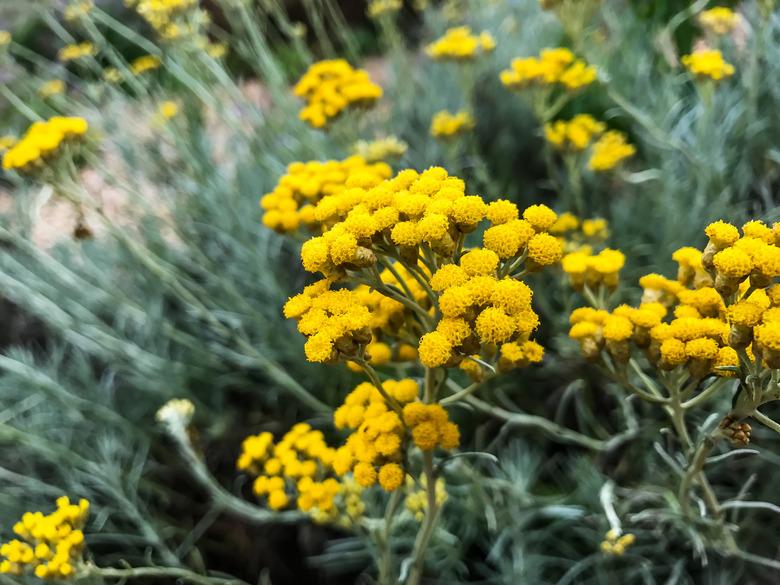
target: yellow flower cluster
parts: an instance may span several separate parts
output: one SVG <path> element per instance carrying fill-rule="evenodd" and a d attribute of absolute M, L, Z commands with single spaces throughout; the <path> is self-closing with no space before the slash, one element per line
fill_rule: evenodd
<path fill-rule="evenodd" d="M 622 252 L 607 248 L 594 255 L 589 249 L 568 253 L 562 258 L 561 265 L 563 270 L 568 276 L 572 287 L 576 290 L 582 290 L 585 286 L 594 291 L 598 286 L 603 286 L 610 290 L 616 288 L 619 281 L 619 274 L 625 263 L 625 257 Z"/>
<path fill-rule="evenodd" d="M 89 512 L 89 502 L 83 498 L 76 504 L 72 504 L 67 496 L 62 496 L 56 500 L 57 509 L 47 516 L 40 512 L 26 512 L 12 529 L 19 538 L 0 545 L 0 574 L 21 575 L 31 571 L 39 579 L 64 579 L 72 577 L 81 564 L 84 541 L 83 527 Z"/>
<path fill-rule="evenodd" d="M 405 499 L 405 507 L 414 517 L 418 522 L 422 521 L 427 513 L 428 507 L 427 480 L 425 476 L 421 476 L 419 482 L 419 489 L 414 489 L 418 486 L 411 477 L 407 477 L 407 495 Z M 440 477 L 436 479 L 435 488 L 435 499 L 438 508 L 444 504 L 448 497 L 444 478 Z"/>
<path fill-rule="evenodd" d="M 334 412 L 334 423 L 337 428 L 353 430 L 344 444 L 336 450 L 333 466 L 336 473 L 342 475 L 352 472 L 357 483 L 366 488 L 377 484 L 387 491 L 394 491 L 402 485 L 405 476 L 402 453 L 407 439 L 406 434 L 407 430 L 401 417 L 393 407 L 416 400 L 419 393 L 419 387 L 413 379 L 383 381 L 381 390 L 369 383 L 361 383 L 346 397 L 343 404 Z M 385 397 L 392 401 L 389 405 Z"/>
<path fill-rule="evenodd" d="M 355 69 L 344 59 L 318 61 L 312 65 L 294 87 L 295 95 L 305 100 L 306 105 L 300 113 L 299 118 L 316 128 L 322 128 L 349 107 L 371 105 L 383 95 L 382 87 L 372 82 L 367 72 L 360 69 Z"/>
<path fill-rule="evenodd" d="M 158 69 L 161 65 L 159 57 L 152 55 L 143 55 L 133 60 L 130 65 L 131 72 L 135 75 L 139 75 L 151 70 Z"/>
<path fill-rule="evenodd" d="M 338 475 L 345 475 L 351 471 L 356 481 L 363 487 L 369 487 L 378 483 L 385 491 L 395 491 L 402 486 L 406 473 L 403 466 L 403 452 L 410 441 L 423 451 L 430 451 L 438 447 L 447 450 L 456 449 L 461 441 L 458 426 L 451 422 L 445 409 L 437 404 L 425 404 L 417 400 L 420 390 L 419 386 L 413 379 L 385 380 L 380 389 L 369 383 L 361 383 L 345 398 L 344 403 L 334 412 L 334 423 L 337 428 L 352 430 L 344 445 L 337 449 L 332 466 Z"/>
<path fill-rule="evenodd" d="M 706 31 L 718 36 L 728 34 L 735 28 L 739 21 L 739 15 L 727 7 L 715 7 L 701 12 L 698 19 L 700 24 Z"/>
<path fill-rule="evenodd" d="M 592 254 L 593 247 L 602 244 L 609 236 L 608 222 L 602 218 L 581 219 L 569 212 L 561 213 L 548 231 L 560 239 L 566 252 L 581 252 Z"/>
<path fill-rule="evenodd" d="M 399 317 L 420 318 L 428 328 L 432 317 L 442 317 L 433 329 L 415 331 L 405 323 L 403 332 L 419 340 L 419 358 L 425 367 L 456 367 L 463 359 L 482 352 L 487 359 L 496 358 L 500 368 L 520 367 L 542 360 L 543 348 L 529 339 L 539 322 L 531 307 L 531 289 L 513 277 L 516 270 L 535 271 L 559 261 L 564 247 L 559 239 L 546 232 L 557 220 L 557 215 L 543 204 L 524 209 L 522 220 L 517 206 L 501 199 L 488 205 L 480 197 L 466 195 L 463 180 L 449 176 L 445 170 L 436 166 L 420 174 L 413 170 L 404 170 L 393 178 L 366 188 L 353 187 L 323 198 L 314 208 L 315 218 L 331 227 L 321 236 L 312 238 L 302 246 L 301 255 L 305 270 L 323 273 L 329 280 L 311 286 L 285 304 L 285 316 L 297 319 L 299 331 L 308 337 L 305 348 L 310 361 L 358 360 L 372 338 L 371 330 L 381 329 L 383 335 L 406 339 L 410 336 L 399 333 Z M 368 291 L 328 291 L 330 281 L 369 270 L 378 262 L 378 256 L 405 259 L 404 268 L 393 263 L 372 285 L 377 289 L 373 301 Z M 483 236 L 483 248 L 460 251 L 466 234 L 475 230 L 486 217 L 490 223 Z M 430 275 L 426 254 L 441 258 L 434 273 Z M 380 348 L 385 355 L 391 354 L 387 348 Z"/>
<path fill-rule="evenodd" d="M 325 161 L 295 162 L 288 166 L 286 174 L 281 177 L 274 189 L 261 199 L 260 204 L 264 211 L 263 220 L 264 225 L 278 232 L 287 233 L 296 231 L 302 222 L 310 231 L 317 231 L 323 227 L 315 216 L 315 206 L 325 196 L 336 195 L 345 190 L 351 176 L 355 175 L 362 185 L 369 183 L 377 184 L 391 176 L 392 170 L 386 163 L 369 163 L 362 156 L 353 156 L 341 161 Z"/>
<path fill-rule="evenodd" d="M 495 40 L 489 32 L 484 31 L 478 35 L 473 34 L 469 26 L 461 26 L 448 29 L 443 36 L 426 47 L 426 53 L 435 60 L 446 61 L 466 61 L 471 60 L 480 55 L 488 53 L 494 50 L 496 46 Z"/>
<path fill-rule="evenodd" d="M 569 91 L 575 91 L 587 86 L 594 82 L 597 76 L 596 68 L 577 58 L 568 48 L 548 48 L 541 51 L 539 57 L 517 58 L 512 61 L 509 69 L 501 72 L 500 77 L 502 83 L 509 88 L 519 90 L 531 87 L 540 87 L 561 86 Z"/>
<path fill-rule="evenodd" d="M 362 157 L 369 163 L 385 161 L 402 157 L 408 151 L 408 144 L 395 136 L 389 136 L 384 138 L 371 141 L 360 140 L 352 146 L 352 151 L 357 155 Z"/>
<path fill-rule="evenodd" d="M 606 133 L 594 143 L 591 156 L 588 162 L 588 166 L 592 171 L 599 172 L 605 172 L 613 169 L 625 160 L 633 156 L 636 152 L 636 148 L 628 142 L 625 133 L 613 130 Z"/>
<path fill-rule="evenodd" d="M 3 157 L 2 165 L 4 170 L 14 170 L 22 172 L 28 172 L 57 153 L 63 144 L 84 135 L 89 127 L 85 119 L 77 117 L 61 117 L 57 116 L 45 121 L 41 121 L 33 123 L 15 145 L 6 151 Z"/>
<path fill-rule="evenodd" d="M 74 0 L 67 5 L 63 14 L 66 21 L 70 22 L 75 21 L 86 16 L 94 8 L 94 4 L 93 0 Z"/>
<path fill-rule="evenodd" d="M 289 506 L 293 497 L 299 510 L 308 513 L 319 521 L 332 521 L 337 514 L 336 497 L 341 493 L 341 484 L 331 475 L 335 450 L 328 446 L 321 431 L 312 429 L 309 424 L 299 423 L 292 427 L 276 444 L 271 433 L 267 432 L 245 438 L 242 447 L 242 451 L 237 461 L 237 469 L 257 475 L 253 485 L 253 491 L 259 497 L 265 497 L 270 509 L 280 510 Z"/>
<path fill-rule="evenodd" d="M 436 113 L 432 119 L 431 124 L 430 132 L 433 137 L 440 138 L 451 138 L 473 129 L 475 123 L 471 114 L 466 111 L 460 111 L 454 114 L 446 110 L 443 110 Z"/>
<path fill-rule="evenodd" d="M 580 114 L 568 121 L 560 120 L 544 125 L 545 139 L 558 150 L 566 150 L 583 151 L 599 136 L 606 130 L 606 125 L 587 114 Z"/>
<path fill-rule="evenodd" d="M 46 99 L 55 95 L 62 94 L 65 90 L 65 84 L 63 80 L 56 79 L 45 82 L 38 87 L 38 93 L 42 98 Z"/>
<path fill-rule="evenodd" d="M 176 26 L 175 20 L 192 9 L 196 8 L 198 4 L 198 0 L 126 0 L 127 6 L 134 6 L 136 11 L 160 34 L 169 26 Z"/>
<path fill-rule="evenodd" d="M 366 14 L 371 18 L 377 18 L 385 14 L 394 13 L 400 11 L 403 7 L 403 0 L 371 0 L 367 7 Z"/>
<path fill-rule="evenodd" d="M 739 365 L 738 352 L 743 351 L 752 360 L 761 359 L 770 368 L 780 368 L 780 287 L 771 283 L 780 273 L 779 223 L 771 228 L 759 221 L 748 222 L 742 228 L 742 236 L 736 226 L 720 221 L 707 226 L 708 245 L 703 252 L 687 247 L 677 250 L 672 257 L 679 265 L 677 279 L 672 280 L 657 274 L 644 275 L 639 281 L 643 291 L 642 304 L 636 308 L 621 306 L 610 312 L 589 308 L 576 309 L 572 314 L 570 336 L 580 342 L 584 355 L 596 359 L 604 346 L 615 362 L 625 362 L 630 354 L 629 342 L 644 351 L 649 361 L 665 371 L 685 366 L 695 379 L 711 373 L 720 376 L 734 376 Z"/>
<path fill-rule="evenodd" d="M 330 290 L 331 282 L 327 280 L 321 280 L 306 287 L 302 293 L 289 299 L 284 306 L 284 317 L 296 319 L 299 332 L 308 337 L 304 347 L 307 359 L 312 362 L 333 362 L 358 356 L 362 353 L 364 346 L 372 340 L 371 330 L 372 316 L 368 307 L 362 303 L 362 298 L 358 292 L 346 289 Z M 342 250 L 338 247 L 336 254 Z"/>
<path fill-rule="evenodd" d="M 706 78 L 717 81 L 724 79 L 733 75 L 735 71 L 734 67 L 723 59 L 722 53 L 718 50 L 701 50 L 682 57 L 682 63 L 690 73 L 699 78 Z"/>
<path fill-rule="evenodd" d="M 74 61 L 88 57 L 93 57 L 98 53 L 96 48 L 91 42 L 81 42 L 83 43 L 67 45 L 58 51 L 58 59 L 62 62 Z"/>
<path fill-rule="evenodd" d="M 628 533 L 620 535 L 615 529 L 608 531 L 600 546 L 601 551 L 605 554 L 610 555 L 620 556 L 624 554 L 627 548 L 631 546 L 636 540 L 635 534 Z"/>

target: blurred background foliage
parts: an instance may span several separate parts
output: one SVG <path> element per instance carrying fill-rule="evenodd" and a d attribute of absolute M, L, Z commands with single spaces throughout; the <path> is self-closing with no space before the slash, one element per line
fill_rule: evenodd
<path fill-rule="evenodd" d="M 30 112 L 83 114 L 97 130 L 98 155 L 85 161 L 85 178 L 102 197 L 119 196 L 120 217 L 101 229 L 93 216 L 94 239 L 59 238 L 52 247 L 35 242 L 50 191 L 2 177 L 8 195 L 0 228 L 0 290 L 3 294 L 0 369 L 0 525 L 8 527 L 24 510 L 43 508 L 61 492 L 91 499 L 94 512 L 88 530 L 89 549 L 99 563 L 154 563 L 224 571 L 253 583 L 370 583 L 374 552 L 366 540 L 313 524 L 252 525 L 211 504 L 154 421 L 154 413 L 169 397 L 189 397 L 197 406 L 194 441 L 218 481 L 234 494 L 253 497 L 233 465 L 243 437 L 266 430 L 280 434 L 301 419 L 332 434 L 327 412 L 360 378 L 344 369 L 306 363 L 294 326 L 279 314 L 284 300 L 308 282 L 297 260 L 299 244 L 260 227 L 257 202 L 293 161 L 344 157 L 353 141 L 394 133 L 410 146 L 397 168 L 443 165 L 489 199 L 507 197 L 521 205 L 543 201 L 561 212 L 571 208 L 570 186 L 560 168 L 548 167 L 540 124 L 526 100 L 503 89 L 497 75 L 515 57 L 535 54 L 543 47 L 567 45 L 599 68 L 601 83 L 570 102 L 559 117 L 587 112 L 628 133 L 640 153 L 622 175 L 586 176 L 586 216 L 608 218 L 611 244 L 629 257 L 617 300 L 637 301 L 639 274 L 672 271 L 671 252 L 681 245 L 703 246 L 703 225 L 721 216 L 738 224 L 751 216 L 776 221 L 780 148 L 780 17 L 762 1 L 737 4 L 750 26 L 742 45 L 727 40 L 724 52 L 738 70 L 733 81 L 720 85 L 707 108 L 677 61 L 701 35 L 685 2 L 604 0 L 598 18 L 574 38 L 534 0 L 434 2 L 422 13 L 409 6 L 392 19 L 368 20 L 363 2 L 252 3 L 255 29 L 235 26 L 235 4 L 228 0 L 203 4 L 231 47 L 222 77 L 188 54 L 166 54 L 166 67 L 135 86 L 107 87 L 96 70 L 65 68 L 53 61 L 66 33 L 89 38 L 62 19 L 63 3 L 0 1 L 0 27 L 14 31 L 15 61 L 1 63 L 0 120 L 10 133 L 22 132 Z M 429 566 L 441 583 L 774 583 L 778 567 L 708 552 L 673 509 L 676 464 L 665 451 L 671 441 L 655 411 L 628 399 L 582 362 L 566 334 L 568 312 L 583 302 L 556 276 L 533 281 L 547 358 L 540 368 L 502 377 L 482 397 L 512 411 L 545 417 L 596 439 L 591 449 L 549 434 L 533 419 L 504 421 L 464 410 L 456 415 L 466 438 L 465 449 L 495 453 L 496 462 L 462 457 L 447 466 L 449 498 Z M 375 64 L 388 103 L 374 116 L 346 116 L 327 134 L 301 124 L 287 87 L 313 59 L 340 55 Z M 779 441 L 767 431 L 754 429 L 756 451 L 712 464 L 711 479 L 724 497 L 776 502 Z M 445 31 L 453 16 L 478 31 L 489 29 L 499 42 L 495 52 L 468 72 L 426 60 L 418 48 Z M 733 509 L 729 513 L 743 548 L 768 559 L 778 558 L 776 509 Z M 438 144 L 427 132 L 434 112 L 472 105 L 478 125 L 473 135 L 453 144 Z M 609 527 L 603 495 L 638 541 L 622 558 L 602 554 L 598 547 Z M 149 51 L 126 28 L 104 25 L 101 39 L 128 61 Z M 96 2 L 100 10 L 145 39 L 154 39 L 145 22 L 119 2 Z M 147 124 L 161 99 L 178 99 L 183 113 L 164 128 Z M 35 93 L 38 81 L 64 77 L 70 89 L 62 99 L 44 100 Z M 399 526 L 399 555 L 409 546 L 415 530 Z M 266 44 L 251 44 L 253 33 L 263 34 Z M 608 442 L 628 428 L 628 440 Z"/>

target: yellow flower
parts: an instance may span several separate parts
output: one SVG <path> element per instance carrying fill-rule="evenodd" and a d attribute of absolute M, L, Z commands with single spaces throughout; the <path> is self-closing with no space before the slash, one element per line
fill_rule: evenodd
<path fill-rule="evenodd" d="M 7 45 L 11 43 L 12 37 L 11 33 L 9 31 L 3 30 L 0 29 L 0 47 L 6 46 Z"/>
<path fill-rule="evenodd" d="M 580 114 L 568 121 L 559 120 L 545 125 L 544 130 L 546 140 L 558 150 L 566 150 L 583 151 L 590 145 L 592 141 L 606 130 L 606 125 L 587 114 Z"/>
<path fill-rule="evenodd" d="M 380 467 L 378 475 L 378 482 L 385 491 L 394 491 L 402 485 L 405 474 L 401 466 L 396 463 L 388 463 Z"/>
<path fill-rule="evenodd" d="M 594 82 L 597 76 L 595 68 L 576 58 L 568 49 L 562 48 L 542 49 L 538 57 L 518 58 L 512 61 L 509 69 L 501 72 L 500 79 L 503 84 L 512 89 L 521 89 L 537 86 L 554 86 L 559 85 L 570 91 L 576 91 Z"/>
<path fill-rule="evenodd" d="M 563 252 L 563 248 L 561 242 L 553 236 L 546 233 L 535 234 L 529 241 L 528 246 L 528 259 L 540 266 L 545 266 L 553 264 L 557 262 L 561 259 Z"/>
<path fill-rule="evenodd" d="M 397 12 L 401 10 L 403 6 L 403 0 L 371 0 L 368 5 L 366 12 L 369 18 L 377 18 L 383 15 Z"/>
<path fill-rule="evenodd" d="M 496 45 L 494 38 L 487 31 L 475 36 L 467 25 L 449 29 L 440 39 L 426 46 L 426 53 L 435 60 L 442 60 L 462 61 L 471 60 L 477 56 L 492 51 Z"/>
<path fill-rule="evenodd" d="M 355 154 L 362 157 L 369 163 L 384 161 L 391 159 L 399 158 L 405 154 L 408 149 L 408 145 L 406 143 L 394 136 L 388 136 L 388 137 L 368 142 L 363 140 L 359 141 L 353 145 L 352 150 Z"/>
<path fill-rule="evenodd" d="M 168 100 L 161 102 L 158 108 L 158 113 L 162 118 L 166 119 L 170 119 L 174 117 L 178 114 L 179 110 L 178 104 L 175 101 Z"/>
<path fill-rule="evenodd" d="M 421 363 L 427 367 L 437 367 L 442 366 L 448 362 L 452 355 L 452 345 L 445 335 L 437 331 L 427 333 L 420 338 L 420 343 L 418 348 L 419 356 Z"/>
<path fill-rule="evenodd" d="M 150 55 L 143 55 L 133 60 L 130 64 L 130 70 L 135 75 L 139 75 L 148 71 L 156 69 L 161 66 L 161 61 L 158 56 Z"/>
<path fill-rule="evenodd" d="M 89 42 L 81 42 L 83 43 L 67 45 L 58 51 L 58 59 L 62 62 L 66 62 L 78 60 L 88 57 L 93 57 L 97 54 L 97 50 L 93 44 Z"/>
<path fill-rule="evenodd" d="M 739 21 L 739 15 L 734 12 L 728 7 L 715 7 L 701 12 L 698 19 L 701 26 L 710 33 L 717 35 L 725 35 L 731 32 L 735 28 Z"/>
<path fill-rule="evenodd" d="M 299 118 L 315 128 L 322 128 L 349 107 L 373 105 L 382 95 L 382 88 L 371 81 L 366 71 L 354 68 L 346 61 L 342 59 L 320 61 L 312 64 L 293 89 L 295 95 L 305 100 L 307 104 L 300 113 Z"/>
<path fill-rule="evenodd" d="M 73 565 L 83 563 L 84 536 L 82 530 L 89 512 L 89 502 L 83 498 L 77 503 L 72 503 L 66 495 L 56 499 L 56 509 L 46 516 L 41 512 L 26 512 L 14 526 L 13 531 L 18 537 L 0 545 L 0 573 L 15 575 L 32 574 L 39 578 L 52 579 L 68 578 L 73 572 Z"/>
<path fill-rule="evenodd" d="M 588 167 L 592 170 L 598 172 L 602 172 L 610 170 L 614 168 L 626 159 L 631 157 L 636 153 L 636 149 L 632 144 L 628 143 L 625 134 L 617 131 L 610 131 L 605 134 L 594 144 L 592 154 L 588 162 Z"/>
<path fill-rule="evenodd" d="M 700 78 L 707 78 L 718 81 L 733 75 L 735 71 L 734 67 L 723 59 L 722 53 L 718 50 L 701 50 L 696 52 L 682 57 L 682 63 L 690 73 Z"/>
<path fill-rule="evenodd" d="M 443 110 L 436 113 L 432 119 L 430 131 L 432 136 L 438 138 L 451 138 L 464 133 L 472 129 L 475 125 L 474 120 L 470 113 L 466 111 L 460 111 L 454 114 Z"/>
<path fill-rule="evenodd" d="M 67 5 L 64 12 L 64 17 L 66 21 L 75 21 L 89 14 L 93 7 L 94 9 L 94 4 L 92 0 L 76 0 Z"/>
<path fill-rule="evenodd" d="M 73 141 L 84 135 L 89 127 L 85 119 L 76 117 L 63 117 L 55 116 L 46 121 L 41 121 L 33 123 L 15 145 L 5 152 L 2 163 L 3 169 L 25 172 L 33 170 L 37 166 L 42 165 L 43 161 L 57 154 L 60 148 L 64 143 Z"/>

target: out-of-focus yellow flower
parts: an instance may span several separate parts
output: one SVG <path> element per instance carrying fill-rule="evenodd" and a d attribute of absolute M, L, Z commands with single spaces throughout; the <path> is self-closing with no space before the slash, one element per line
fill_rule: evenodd
<path fill-rule="evenodd" d="M 43 163 L 45 159 L 56 155 L 63 143 L 80 138 L 88 131 L 88 124 L 83 118 L 75 117 L 61 117 L 57 116 L 45 121 L 34 122 L 16 144 L 5 152 L 2 162 L 3 170 L 29 171 Z"/>
<path fill-rule="evenodd" d="M 545 125 L 544 129 L 546 140 L 558 150 L 568 150 L 583 151 L 590 145 L 593 140 L 605 131 L 606 125 L 587 114 L 580 114 L 568 121 L 559 120 Z"/>
<path fill-rule="evenodd" d="M 227 54 L 228 47 L 226 43 L 218 43 L 208 42 L 205 48 L 206 54 L 215 59 L 219 59 L 223 57 Z"/>
<path fill-rule="evenodd" d="M 621 132 L 612 130 L 606 133 L 594 144 L 592 154 L 587 166 L 592 170 L 598 172 L 608 171 L 614 168 L 624 160 L 633 156 L 636 152 L 636 148 L 627 141 L 626 135 Z"/>
<path fill-rule="evenodd" d="M 103 78 L 110 83 L 114 84 L 122 82 L 122 76 L 120 72 L 117 68 L 113 67 L 106 67 L 103 72 Z"/>
<path fill-rule="evenodd" d="M 352 150 L 355 154 L 361 156 L 369 163 L 377 162 L 400 157 L 404 155 L 408 149 L 408 145 L 403 141 L 394 136 L 390 136 L 372 141 L 360 140 L 353 145 Z"/>
<path fill-rule="evenodd" d="M 715 35 L 725 35 L 731 32 L 735 28 L 739 21 L 739 15 L 727 7 L 715 7 L 701 12 L 698 19 L 701 26 L 707 31 Z"/>
<path fill-rule="evenodd" d="M 57 79 L 45 82 L 39 86 L 38 91 L 39 94 L 43 99 L 51 97 L 55 95 L 62 94 L 65 90 L 65 85 L 64 81 Z"/>
<path fill-rule="evenodd" d="M 11 134 L 7 135 L 0 136 L 0 152 L 4 152 L 14 146 L 17 142 L 17 138 Z"/>
<path fill-rule="evenodd" d="M 158 56 L 150 55 L 143 55 L 133 60 L 130 65 L 131 72 L 135 75 L 139 75 L 151 70 L 155 70 L 161 66 L 161 61 Z"/>
<path fill-rule="evenodd" d="M 490 52 L 495 49 L 496 43 L 490 32 L 485 31 L 476 36 L 467 25 L 449 29 L 441 38 L 426 46 L 426 51 L 429 56 L 436 60 L 466 61 L 474 58 L 479 55 Z"/>
<path fill-rule="evenodd" d="M 466 111 L 461 111 L 453 114 L 445 109 L 436 113 L 432 119 L 430 131 L 432 136 L 439 138 L 451 138 L 461 134 L 470 130 L 474 127 L 475 123 L 471 114 Z"/>
<path fill-rule="evenodd" d="M 401 10 L 403 6 L 403 0 L 371 0 L 368 5 L 366 13 L 371 18 L 377 18 L 383 15 L 397 12 Z"/>
<path fill-rule="evenodd" d="M 550 48 L 541 50 L 539 57 L 517 58 L 512 61 L 509 69 L 501 72 L 500 77 L 503 84 L 509 88 L 518 90 L 536 86 L 552 86 L 559 85 L 569 91 L 576 91 L 593 83 L 597 77 L 597 69 L 581 60 L 577 59 L 571 51 L 565 48 Z"/>
<path fill-rule="evenodd" d="M 12 36 L 10 32 L 5 30 L 0 30 L 0 47 L 10 44 L 11 40 L 12 40 Z"/>
<path fill-rule="evenodd" d="M 0 545 L 0 574 L 20 576 L 25 574 L 34 575 L 39 579 L 58 580 L 71 578 L 75 570 L 83 564 L 84 535 L 82 530 L 89 512 L 89 502 L 85 499 L 72 504 L 66 495 L 56 499 L 57 510 L 45 516 L 42 512 L 26 512 L 13 527 L 13 531 L 18 537 Z"/>
<path fill-rule="evenodd" d="M 67 45 L 58 51 L 58 59 L 62 62 L 66 62 L 78 60 L 88 57 L 94 57 L 97 53 L 95 46 L 89 42 L 81 42 L 83 43 Z"/>
<path fill-rule="evenodd" d="M 718 81 L 733 75 L 735 71 L 734 67 L 723 59 L 722 53 L 718 50 L 701 50 L 682 57 L 682 63 L 690 73 L 699 78 L 707 78 Z"/>
<path fill-rule="evenodd" d="M 167 100 L 160 103 L 158 108 L 158 112 L 160 116 L 164 119 L 168 120 L 173 118 L 178 114 L 180 109 L 178 104 L 175 101 Z"/>
<path fill-rule="evenodd" d="M 353 68 L 345 59 L 319 61 L 310 67 L 294 87 L 295 95 L 304 99 L 307 104 L 300 113 L 299 118 L 316 128 L 322 128 L 349 107 L 369 106 L 376 102 L 383 94 L 381 87 L 373 82 L 365 70 Z"/>
<path fill-rule="evenodd" d="M 66 7 L 64 11 L 64 17 L 66 21 L 71 22 L 79 19 L 89 14 L 90 11 L 94 8 L 94 4 L 93 0 L 75 0 Z"/>

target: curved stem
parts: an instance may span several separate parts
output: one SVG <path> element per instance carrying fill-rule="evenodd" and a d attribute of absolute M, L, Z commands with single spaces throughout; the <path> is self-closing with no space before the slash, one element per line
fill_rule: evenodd
<path fill-rule="evenodd" d="M 553 439 L 563 443 L 574 444 L 595 451 L 606 451 L 636 434 L 634 431 L 627 431 L 619 434 L 608 440 L 596 439 L 559 425 L 543 417 L 524 413 L 509 411 L 499 407 L 491 405 L 475 397 L 471 396 L 464 400 L 465 403 L 486 414 L 493 416 L 510 424 L 538 430 L 546 434 Z"/>
<path fill-rule="evenodd" d="M 273 512 L 252 504 L 235 496 L 222 487 L 211 474 L 204 463 L 195 452 L 184 427 L 179 425 L 174 427 L 168 426 L 169 433 L 176 442 L 179 449 L 194 477 L 208 493 L 217 508 L 256 524 L 277 523 L 294 523 L 305 519 L 304 515 L 296 511 L 278 512 Z"/>
<path fill-rule="evenodd" d="M 112 568 L 106 568 L 91 566 L 84 573 L 77 576 L 75 580 L 97 577 L 105 579 L 118 579 L 122 580 L 136 578 L 167 578 L 180 580 L 198 585 L 248 585 L 245 581 L 231 577 L 215 577 L 200 574 L 186 568 L 162 567 Z"/>

